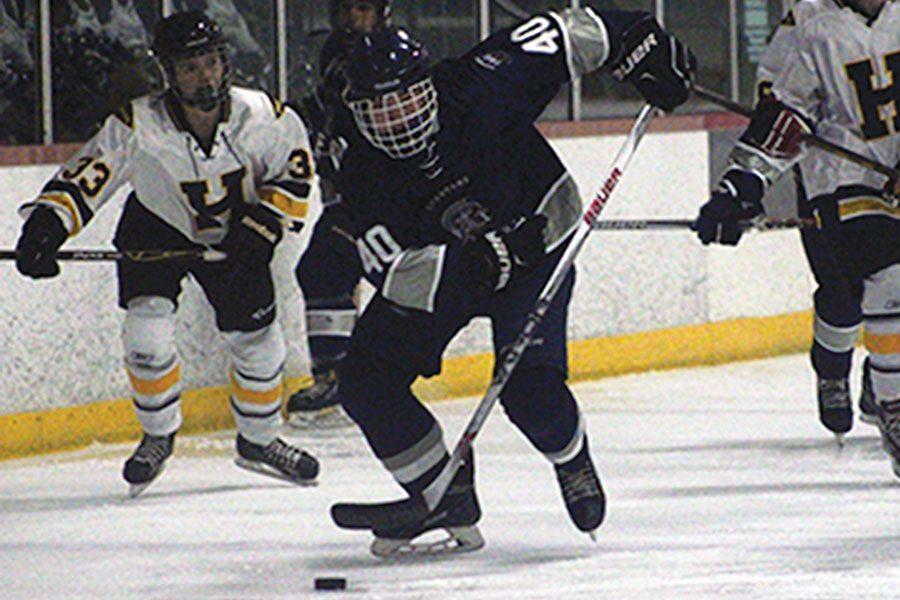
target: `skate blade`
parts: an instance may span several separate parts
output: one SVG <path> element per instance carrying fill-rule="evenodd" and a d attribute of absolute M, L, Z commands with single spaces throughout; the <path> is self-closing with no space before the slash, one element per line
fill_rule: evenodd
<path fill-rule="evenodd" d="M 155 477 L 146 482 L 138 484 L 129 483 L 128 498 L 136 498 L 140 495 L 152 484 L 159 478 L 165 468 L 165 463 L 160 468 Z"/>
<path fill-rule="evenodd" d="M 239 467 L 248 471 L 259 474 L 290 483 L 303 487 L 311 487 L 319 485 L 317 479 L 306 479 L 290 477 L 266 464 L 260 462 L 248 460 L 238 456 L 235 460 L 235 464 Z"/>
<path fill-rule="evenodd" d="M 835 433 L 834 436 L 839 449 L 843 449 L 845 445 L 845 434 L 843 433 Z"/>
<path fill-rule="evenodd" d="M 349 418 L 343 410 L 336 406 L 314 412 L 300 412 L 288 413 L 286 421 L 288 425 L 294 429 L 302 431 L 331 430 L 338 430 L 348 428 L 354 425 L 353 421 Z"/>
<path fill-rule="evenodd" d="M 467 526 L 463 527 L 449 527 L 445 529 L 448 537 L 432 542 L 414 542 L 416 540 L 377 538 L 371 544 L 370 551 L 377 557 L 384 559 L 403 559 L 427 556 L 436 556 L 467 553 L 477 551 L 484 547 L 485 541 L 477 526 Z"/>
<path fill-rule="evenodd" d="M 597 543 L 599 540 L 598 533 L 598 529 L 596 529 L 589 532 L 588 531 L 588 535 L 590 539 L 593 543 Z"/>

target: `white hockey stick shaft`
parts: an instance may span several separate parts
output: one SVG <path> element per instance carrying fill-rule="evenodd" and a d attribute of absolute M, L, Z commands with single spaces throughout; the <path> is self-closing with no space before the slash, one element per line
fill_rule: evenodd
<path fill-rule="evenodd" d="M 456 445 L 448 462 L 436 478 L 422 493 L 429 510 L 433 511 L 442 499 L 468 451 L 500 396 L 512 373 L 522 357 L 578 254 L 592 230 L 594 224 L 618 185 L 640 142 L 644 136 L 657 110 L 649 105 L 644 105 L 627 139 L 615 158 L 611 169 L 598 191 L 583 213 L 569 243 L 541 292 L 526 321 L 525 325 L 514 343 L 498 358 L 493 379 Z"/>
<path fill-rule="evenodd" d="M 696 221 L 687 219 L 625 219 L 621 220 L 608 220 L 598 221 L 593 224 L 593 231 L 640 231 L 651 230 L 694 231 Z M 760 218 L 738 222 L 741 228 L 747 231 L 770 231 L 794 229 L 816 228 L 816 222 L 812 219 L 782 219 Z"/>

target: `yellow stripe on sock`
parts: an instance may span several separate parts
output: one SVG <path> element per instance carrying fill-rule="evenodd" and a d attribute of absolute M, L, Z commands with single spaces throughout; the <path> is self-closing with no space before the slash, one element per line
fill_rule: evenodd
<path fill-rule="evenodd" d="M 240 386 L 233 372 L 231 374 L 232 394 L 238 401 L 258 405 L 269 405 L 279 401 L 282 395 L 283 389 L 283 383 L 279 382 L 278 386 L 272 390 L 264 391 L 259 391 L 249 390 Z"/>
<path fill-rule="evenodd" d="M 864 345 L 870 352 L 880 354 L 900 354 L 900 334 L 896 334 L 880 335 L 866 331 L 864 335 Z"/>
<path fill-rule="evenodd" d="M 157 380 L 148 380 L 140 378 L 135 375 L 128 368 L 126 371 L 131 382 L 132 387 L 137 394 L 144 396 L 157 396 L 164 393 L 176 385 L 180 382 L 180 365 L 176 365 L 171 371 Z"/>

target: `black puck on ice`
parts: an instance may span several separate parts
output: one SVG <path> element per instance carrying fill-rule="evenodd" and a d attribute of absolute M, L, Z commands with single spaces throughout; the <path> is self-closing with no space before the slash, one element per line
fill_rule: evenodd
<path fill-rule="evenodd" d="M 346 590 L 347 582 L 346 578 L 338 577 L 323 577 L 314 579 L 314 586 L 316 590 Z"/>

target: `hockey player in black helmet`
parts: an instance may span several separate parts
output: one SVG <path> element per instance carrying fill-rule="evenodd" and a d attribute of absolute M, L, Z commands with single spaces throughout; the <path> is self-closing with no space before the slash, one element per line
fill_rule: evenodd
<path fill-rule="evenodd" d="M 307 334 L 312 366 L 313 384 L 292 394 L 287 403 L 287 421 L 300 429 L 348 426 L 352 423 L 339 407 L 337 369 L 357 316 L 356 300 L 352 291 L 337 298 L 331 296 L 328 289 L 322 290 L 316 272 L 325 270 L 337 277 L 351 279 L 353 288 L 362 276 L 361 266 L 354 245 L 337 231 L 344 229 L 332 219 L 337 212 L 328 210 L 317 226 L 317 231 L 297 267 L 297 278 L 305 299 Z M 387 0 L 331 0 L 329 6 L 332 31 L 320 52 L 319 69 L 322 82 L 314 93 L 303 100 L 302 109 L 306 122 L 310 124 L 324 203 L 327 207 L 339 202 L 334 181 L 340 166 L 341 157 L 347 146 L 359 137 L 350 112 L 341 96 L 347 84 L 344 69 L 346 58 L 358 37 L 389 25 L 391 16 L 391 2 Z"/>
<path fill-rule="evenodd" d="M 58 276 L 57 250 L 91 221 L 97 211 L 127 185 L 131 190 L 120 216 L 113 244 L 124 253 L 146 249 L 185 251 L 217 250 L 221 260 L 158 261 L 122 260 L 117 263 L 119 306 L 126 311 L 121 335 L 126 369 L 143 438 L 122 469 L 132 495 L 139 494 L 159 476 L 173 451 L 176 434 L 181 426 L 181 362 L 175 340 L 176 318 L 182 282 L 189 274 L 200 286 L 214 311 L 229 361 L 229 398 L 237 428 L 236 463 L 243 468 L 300 484 L 313 482 L 319 470 L 317 459 L 279 438 L 285 345 L 276 309 L 270 264 L 286 224 L 304 220 L 316 181 L 306 129 L 297 114 L 260 91 L 231 86 L 227 47 L 215 22 L 197 10 L 172 14 L 158 24 L 152 47 L 166 74 L 168 90 L 139 97 L 106 120 L 101 130 L 52 176 L 38 197 L 19 209 L 26 219 L 17 247 L 17 268 L 22 274 L 37 279 Z"/>
<path fill-rule="evenodd" d="M 581 215 L 581 201 L 574 180 L 533 123 L 566 82 L 606 66 L 617 78 L 633 83 L 649 102 L 668 111 L 687 101 L 694 61 L 688 50 L 646 13 L 575 8 L 541 13 L 513 27 L 498 31 L 460 58 L 432 64 L 424 47 L 406 30 L 389 26 L 358 40 L 347 64 L 349 85 L 344 95 L 364 142 L 349 146 L 337 180 L 344 214 L 343 234 L 354 241 L 364 275 L 378 290 L 356 324 L 339 369 L 341 405 L 363 432 L 375 455 L 410 497 L 397 503 L 335 504 L 331 513 L 338 526 L 371 530 L 377 538 L 371 550 L 379 556 L 426 552 L 478 550 L 484 542 L 476 527 L 481 514 L 475 492 L 473 455 L 467 455 L 444 496 L 436 498 L 433 485 L 450 458 L 439 423 L 410 390 L 414 379 L 439 374 L 444 352 L 451 339 L 474 317 L 490 318 L 495 357 L 515 341 Z M 594 535 L 605 517 L 606 499 L 590 455 L 585 419 L 567 385 L 566 319 L 576 274 L 570 270 L 536 333 L 499 397 L 507 415 L 554 468 L 566 510 L 578 530 Z M 345 281 L 329 271 L 320 271 L 320 284 L 338 296 Z M 445 529 L 450 537 L 429 545 L 415 538 L 434 529 Z M 435 511 L 419 519 L 426 497 Z"/>

